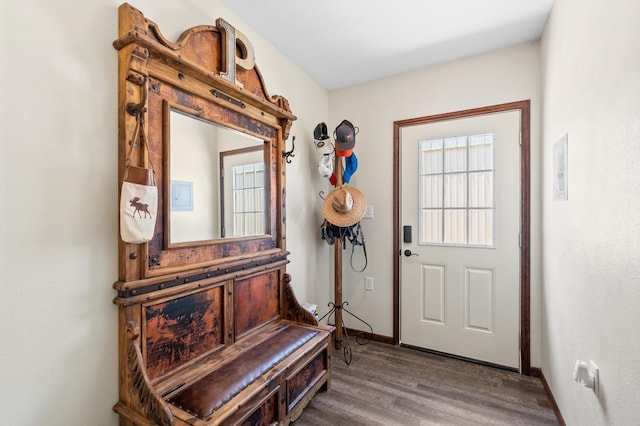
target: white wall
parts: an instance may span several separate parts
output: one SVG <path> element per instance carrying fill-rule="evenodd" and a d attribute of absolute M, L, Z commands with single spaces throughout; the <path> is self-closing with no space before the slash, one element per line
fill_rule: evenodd
<path fill-rule="evenodd" d="M 539 141 L 540 113 L 539 43 L 530 43 L 479 56 L 336 91 L 330 93 L 330 133 L 345 117 L 359 128 L 355 149 L 360 167 L 350 182 L 366 194 L 368 203 L 374 206 L 374 220 L 363 219 L 361 223 L 364 229 L 369 265 L 363 273 L 355 273 L 349 266 L 350 248 L 343 259 L 343 278 L 344 299 L 350 302 L 349 309 L 372 324 L 375 334 L 392 336 L 392 291 L 393 231 L 392 220 L 393 208 L 391 204 L 393 189 L 393 121 L 527 99 L 531 99 L 531 201 L 532 205 L 531 274 L 531 328 L 532 366 L 540 366 L 541 327 L 540 286 L 540 246 L 539 181 L 537 172 L 540 168 Z M 375 291 L 364 291 L 364 276 L 374 277 Z M 361 250 L 356 248 L 356 268 L 361 264 Z M 357 322 L 346 319 L 348 326 L 363 329 Z"/>
<path fill-rule="evenodd" d="M 592 0 L 556 0 L 542 43 L 542 77 L 544 82 L 543 127 L 543 293 L 544 319 L 543 372 L 549 383 L 564 418 L 568 425 L 638 425 L 640 421 L 640 323 L 637 316 L 640 303 L 640 56 L 640 3 L 636 0 L 615 0 L 607 2 Z M 553 145 L 565 132 L 568 136 L 568 201 L 552 202 Z M 572 370 L 576 359 L 594 360 L 600 369 L 601 388 L 599 396 L 572 381 Z"/>
<path fill-rule="evenodd" d="M 111 45 L 117 37 L 117 0 L 100 0 L 91 2 L 34 0 L 27 2 L 2 2 L 0 14 L 2 57 L 0 64 L 0 147 L 0 425 L 116 425 L 118 420 L 111 408 L 117 401 L 117 307 L 111 303 L 115 295 L 112 284 L 117 278 L 118 204 L 117 163 L 117 52 Z M 321 189 L 310 142 L 315 122 L 328 120 L 328 93 L 214 0 L 185 0 L 168 2 L 134 0 L 130 3 L 158 24 L 166 37 L 175 40 L 182 31 L 194 25 L 213 24 L 220 15 L 249 37 L 255 48 L 257 61 L 271 94 L 281 94 L 288 98 L 297 117 L 290 134 L 296 137 L 296 156 L 288 167 L 288 249 L 292 251 L 289 269 L 294 278 L 293 284 L 300 301 L 328 302 L 327 256 L 316 233 L 321 220 L 316 193 Z"/>
<path fill-rule="evenodd" d="M 173 243 L 189 241 L 197 241 L 220 238 L 220 182 L 218 146 L 222 143 L 223 135 L 231 135 L 243 141 L 235 132 L 227 131 L 211 124 L 171 110 L 170 115 L 170 133 L 169 137 L 171 142 L 169 171 L 171 186 L 169 195 L 171 199 L 169 224 L 170 223 L 169 241 Z M 173 190 L 173 181 L 191 183 L 191 210 L 173 210 L 174 195 Z"/>

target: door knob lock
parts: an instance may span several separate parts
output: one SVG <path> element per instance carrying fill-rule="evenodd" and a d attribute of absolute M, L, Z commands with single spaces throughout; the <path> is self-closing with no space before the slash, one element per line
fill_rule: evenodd
<path fill-rule="evenodd" d="M 415 256 L 419 256 L 419 254 L 417 253 L 412 253 L 412 251 L 408 249 L 406 249 L 405 251 L 404 249 L 404 254 L 406 257 Z"/>

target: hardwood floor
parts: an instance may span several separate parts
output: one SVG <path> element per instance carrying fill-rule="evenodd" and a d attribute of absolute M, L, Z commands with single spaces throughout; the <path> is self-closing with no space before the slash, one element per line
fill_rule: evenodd
<path fill-rule="evenodd" d="M 334 351 L 331 387 L 329 391 L 318 393 L 296 422 L 295 426 L 316 425 L 339 426 L 382 425 L 558 425 L 557 421 L 540 379 L 498 369 L 405 348 L 373 342 L 363 345 L 352 342 L 353 359 L 351 365 L 346 365 L 342 351 Z"/>

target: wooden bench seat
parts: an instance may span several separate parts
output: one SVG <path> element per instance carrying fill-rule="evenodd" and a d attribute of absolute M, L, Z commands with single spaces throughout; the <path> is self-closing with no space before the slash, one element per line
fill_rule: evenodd
<path fill-rule="evenodd" d="M 278 328 L 276 333 L 270 335 L 267 339 L 245 351 L 184 389 L 179 390 L 166 401 L 194 415 L 202 420 L 209 418 L 214 412 L 272 369 L 313 337 L 317 335 L 320 331 L 291 324 L 282 324 Z M 272 380 L 280 371 L 276 368 L 267 379 Z"/>
<path fill-rule="evenodd" d="M 226 276 L 201 283 L 193 282 L 188 286 L 171 288 L 171 293 L 149 294 L 135 298 L 115 299 L 123 308 L 124 317 L 130 318 L 122 339 L 121 363 L 127 368 L 121 369 L 121 400 L 114 408 L 121 416 L 121 425 L 264 425 L 287 424 L 297 418 L 316 392 L 328 389 L 331 369 L 329 346 L 332 327 L 318 325 L 314 317 L 299 305 L 289 285 L 290 277 L 278 265 L 256 274 L 249 270 L 232 278 Z"/>

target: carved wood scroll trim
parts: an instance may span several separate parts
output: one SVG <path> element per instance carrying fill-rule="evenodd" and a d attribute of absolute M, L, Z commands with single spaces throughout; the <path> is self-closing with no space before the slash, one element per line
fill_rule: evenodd
<path fill-rule="evenodd" d="M 285 307 L 283 315 L 285 319 L 312 325 L 317 326 L 318 322 L 314 316 L 300 305 L 296 297 L 290 284 L 291 280 L 290 274 L 286 273 L 284 275 L 284 291 Z"/>
<path fill-rule="evenodd" d="M 193 73 L 194 77 L 202 79 L 209 79 L 213 86 L 221 88 L 244 101 L 259 108 L 263 108 L 277 117 L 285 121 L 283 138 L 287 139 L 291 125 L 296 118 L 292 113 L 287 99 L 279 95 L 271 96 L 268 92 L 260 71 L 253 60 L 247 61 L 232 55 L 233 64 L 223 64 L 223 68 L 239 66 L 248 66 L 243 62 L 250 62 L 250 72 L 255 72 L 262 92 L 260 97 L 225 79 L 225 74 L 222 70 L 210 69 L 191 61 L 181 54 L 182 50 L 188 47 L 195 35 L 205 32 L 212 32 L 219 33 L 230 30 L 234 39 L 227 42 L 235 45 L 238 39 L 245 45 L 250 44 L 244 35 L 225 22 L 217 24 L 222 25 L 222 30 L 218 26 L 202 25 L 191 28 L 182 33 L 177 42 L 172 42 L 162 35 L 158 25 L 145 17 L 140 11 L 125 2 L 119 9 L 120 23 L 119 33 L 120 37 L 112 44 L 118 51 L 131 44 L 136 44 L 155 52 L 166 60 L 172 61 L 176 67 L 181 67 L 183 72 Z M 214 49 L 223 48 L 226 46 L 210 46 Z M 229 61 L 225 57 L 223 61 Z"/>
<path fill-rule="evenodd" d="M 133 393 L 135 408 L 147 418 L 161 426 L 170 426 L 174 424 L 173 416 L 169 408 L 159 395 L 153 388 L 143 367 L 143 361 L 142 354 L 140 350 L 140 330 L 137 324 L 129 320 L 127 324 L 127 378 L 130 385 L 126 387 Z"/>

